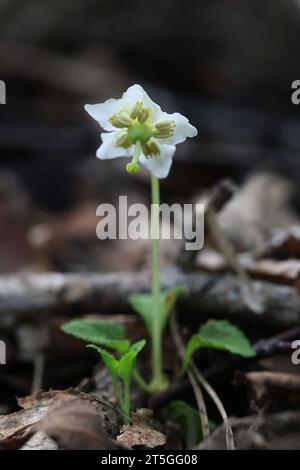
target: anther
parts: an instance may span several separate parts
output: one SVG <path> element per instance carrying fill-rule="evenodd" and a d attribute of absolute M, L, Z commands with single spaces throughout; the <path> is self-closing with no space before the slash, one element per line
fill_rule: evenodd
<path fill-rule="evenodd" d="M 128 132 L 123 132 L 117 137 L 116 141 L 116 145 L 120 147 L 127 148 L 129 148 L 132 144 L 129 139 L 127 133 Z"/>
<path fill-rule="evenodd" d="M 142 124 L 146 122 L 150 115 L 150 110 L 146 108 L 142 108 L 138 115 L 138 121 Z"/>
<path fill-rule="evenodd" d="M 154 136 L 158 138 L 167 138 L 172 136 L 174 132 L 175 126 L 175 125 L 174 121 L 164 121 L 160 122 L 155 125 L 155 129 Z"/>
<path fill-rule="evenodd" d="M 136 119 L 138 116 L 142 108 L 142 103 L 141 101 L 137 101 L 135 105 L 130 114 L 130 116 L 132 119 Z"/>
<path fill-rule="evenodd" d="M 131 117 L 129 115 L 126 111 L 122 111 L 118 113 L 117 113 L 110 118 L 109 121 L 114 127 L 119 128 L 129 127 L 131 125 L 132 121 Z"/>

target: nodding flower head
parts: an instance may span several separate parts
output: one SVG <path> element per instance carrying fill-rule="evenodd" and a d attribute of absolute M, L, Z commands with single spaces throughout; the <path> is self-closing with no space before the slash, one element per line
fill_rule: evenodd
<path fill-rule="evenodd" d="M 133 157 L 132 163 L 127 164 L 126 168 L 129 173 L 135 173 L 140 170 L 139 163 L 146 167 L 153 175 L 159 178 L 164 178 L 168 176 L 172 163 L 172 159 L 176 149 L 176 145 L 185 141 L 187 137 L 196 137 L 197 129 L 189 123 L 188 119 L 178 113 L 169 114 L 162 111 L 160 107 L 154 103 L 140 85 L 132 85 L 123 95 L 121 99 L 110 99 L 101 104 L 85 105 L 85 109 L 100 125 L 106 132 L 101 134 L 102 143 L 96 153 L 97 157 L 104 160 L 122 157 Z"/>

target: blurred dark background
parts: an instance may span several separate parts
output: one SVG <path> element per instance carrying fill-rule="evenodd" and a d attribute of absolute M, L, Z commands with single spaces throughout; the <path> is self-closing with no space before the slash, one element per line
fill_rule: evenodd
<path fill-rule="evenodd" d="M 139 83 L 169 112 L 180 111 L 199 129 L 199 137 L 178 147 L 171 175 L 163 184 L 162 190 L 165 200 L 178 200 L 190 198 L 203 188 L 208 188 L 222 177 L 229 176 L 239 183 L 255 170 L 268 169 L 285 176 L 297 186 L 300 176 L 300 108 L 291 104 L 291 82 L 300 77 L 298 46 L 300 42 L 300 2 L 295 0 L 275 0 L 268 2 L 253 0 L 150 0 L 1 0 L 0 7 L 0 78 L 7 84 L 7 104 L 0 106 L 0 271 L 4 272 L 30 268 L 71 270 L 115 268 L 114 264 L 102 258 L 93 264 L 94 250 L 87 261 L 81 250 L 95 242 L 95 208 L 98 204 L 112 200 L 119 194 L 128 194 L 134 199 L 148 199 L 148 181 L 144 173 L 132 178 L 125 174 L 123 159 L 102 163 L 94 158 L 99 142 L 100 129 L 82 109 L 86 102 L 93 103 L 120 96 L 130 84 Z"/>
<path fill-rule="evenodd" d="M 296 220 L 299 226 L 300 200 L 300 107 L 291 103 L 291 83 L 300 78 L 300 0 L 160 0 L 0 0 L 0 77 L 7 85 L 7 105 L 0 105 L 0 274 L 39 271 L 78 272 L 139 269 L 149 264 L 149 243 L 145 241 L 99 241 L 96 237 L 96 207 L 103 202 L 116 202 L 119 194 L 128 196 L 130 201 L 149 202 L 149 175 L 144 171 L 133 177 L 125 173 L 123 159 L 101 162 L 94 157 L 100 142 L 100 128 L 84 111 L 83 104 L 101 102 L 112 97 L 119 97 L 131 84 L 140 83 L 160 106 L 168 112 L 178 111 L 187 116 L 199 131 L 198 137 L 178 146 L 170 176 L 162 182 L 162 198 L 168 202 L 183 202 L 192 200 L 228 176 L 244 189 L 240 199 L 223 217 L 223 227 L 241 251 L 251 249 L 275 227 L 289 227 Z M 18 327 L 2 319 L 0 331 L 9 348 L 8 366 L 1 375 L 1 402 L 15 407 L 15 395 L 28 393 L 32 382 L 32 367 L 43 340 L 44 325 L 23 322 Z M 62 387 L 76 384 L 99 359 L 86 363 L 85 346 L 76 341 L 68 342 L 58 326 L 66 320 L 60 309 L 51 324 L 44 387 Z M 226 408 L 229 413 L 241 414 L 246 406 L 246 396 L 232 390 L 231 379 L 217 378 L 227 394 Z M 176 263 L 181 245 L 172 240 L 161 244 L 161 261 L 165 266 Z M 292 212 L 287 202 L 292 193 Z M 256 327 L 250 331 L 252 336 L 258 332 Z"/>

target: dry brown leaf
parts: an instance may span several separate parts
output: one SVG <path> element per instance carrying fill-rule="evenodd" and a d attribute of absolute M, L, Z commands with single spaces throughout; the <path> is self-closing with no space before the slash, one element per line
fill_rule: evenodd
<path fill-rule="evenodd" d="M 35 430 L 41 431 L 57 443 L 60 448 L 71 450 L 100 450 L 107 449 L 112 450 L 120 448 L 115 441 L 109 439 L 104 429 L 103 418 L 95 409 L 92 405 L 78 397 L 74 396 L 60 395 L 55 398 L 49 407 L 48 412 L 40 422 L 35 426 Z"/>
<path fill-rule="evenodd" d="M 58 450 L 58 446 L 56 442 L 53 441 L 49 436 L 42 432 L 36 432 L 33 436 L 28 439 L 28 441 L 18 450 Z"/>
<path fill-rule="evenodd" d="M 5 448 L 10 449 L 18 448 L 24 442 L 30 437 L 31 433 L 30 431 L 32 426 L 42 418 L 47 411 L 47 407 L 41 407 L 34 409 L 28 410 L 24 410 L 10 414 L 0 418 L 0 442 Z"/>
<path fill-rule="evenodd" d="M 52 391 L 47 393 L 42 393 L 41 400 L 37 397 L 32 396 L 18 399 L 18 403 L 23 409 L 23 410 L 10 414 L 0 418 L 0 443 L 6 447 L 4 448 L 17 448 L 30 437 L 32 426 L 40 420 L 46 413 L 49 405 L 56 391 Z"/>
<path fill-rule="evenodd" d="M 106 407 L 92 395 L 79 392 L 73 389 L 68 389 L 63 391 L 59 390 L 51 390 L 46 392 L 42 391 L 30 396 L 18 399 L 18 403 L 23 409 L 0 418 L 0 442 L 6 449 L 15 449 L 19 448 L 34 434 L 37 429 L 36 425 L 43 419 L 52 404 L 59 402 L 71 400 L 75 398 L 81 403 L 89 405 L 100 418 L 104 416 L 107 410 L 110 417 L 116 414 L 112 409 Z"/>
<path fill-rule="evenodd" d="M 152 419 L 153 411 L 146 409 L 138 409 L 133 415 L 133 423 L 130 425 L 123 426 L 121 430 L 121 434 L 117 438 L 118 442 L 119 442 L 124 446 L 131 449 L 136 447 L 140 447 L 153 448 L 164 446 L 166 443 L 166 436 L 156 429 L 157 425 Z"/>

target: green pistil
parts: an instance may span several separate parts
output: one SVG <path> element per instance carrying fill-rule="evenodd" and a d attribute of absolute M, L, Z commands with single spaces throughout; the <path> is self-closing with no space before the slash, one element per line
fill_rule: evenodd
<path fill-rule="evenodd" d="M 126 168 L 129 173 L 133 174 L 139 171 L 138 159 L 142 148 L 144 154 L 148 159 L 160 155 L 160 148 L 152 137 L 159 139 L 165 139 L 170 137 L 173 135 L 175 127 L 175 122 L 171 120 L 167 120 L 159 122 L 154 125 L 151 122 L 151 109 L 143 107 L 142 101 L 137 101 L 131 111 L 125 109 L 113 115 L 108 121 L 115 127 L 124 131 L 117 137 L 116 143 L 119 147 L 128 148 L 132 145 L 136 145 L 135 154 L 131 163 L 129 163 Z"/>
<path fill-rule="evenodd" d="M 145 123 L 144 124 L 135 121 L 134 123 L 129 126 L 128 131 L 128 137 L 130 141 L 134 144 L 136 144 L 138 140 L 139 141 L 140 141 L 142 145 L 147 143 L 150 140 L 153 135 L 153 128 L 149 126 L 149 125 Z"/>
<path fill-rule="evenodd" d="M 140 164 L 139 166 L 138 161 L 141 151 L 141 142 L 138 140 L 136 143 L 134 154 L 131 162 L 126 165 L 126 171 L 131 174 L 135 174 L 139 172 L 140 168 Z"/>

